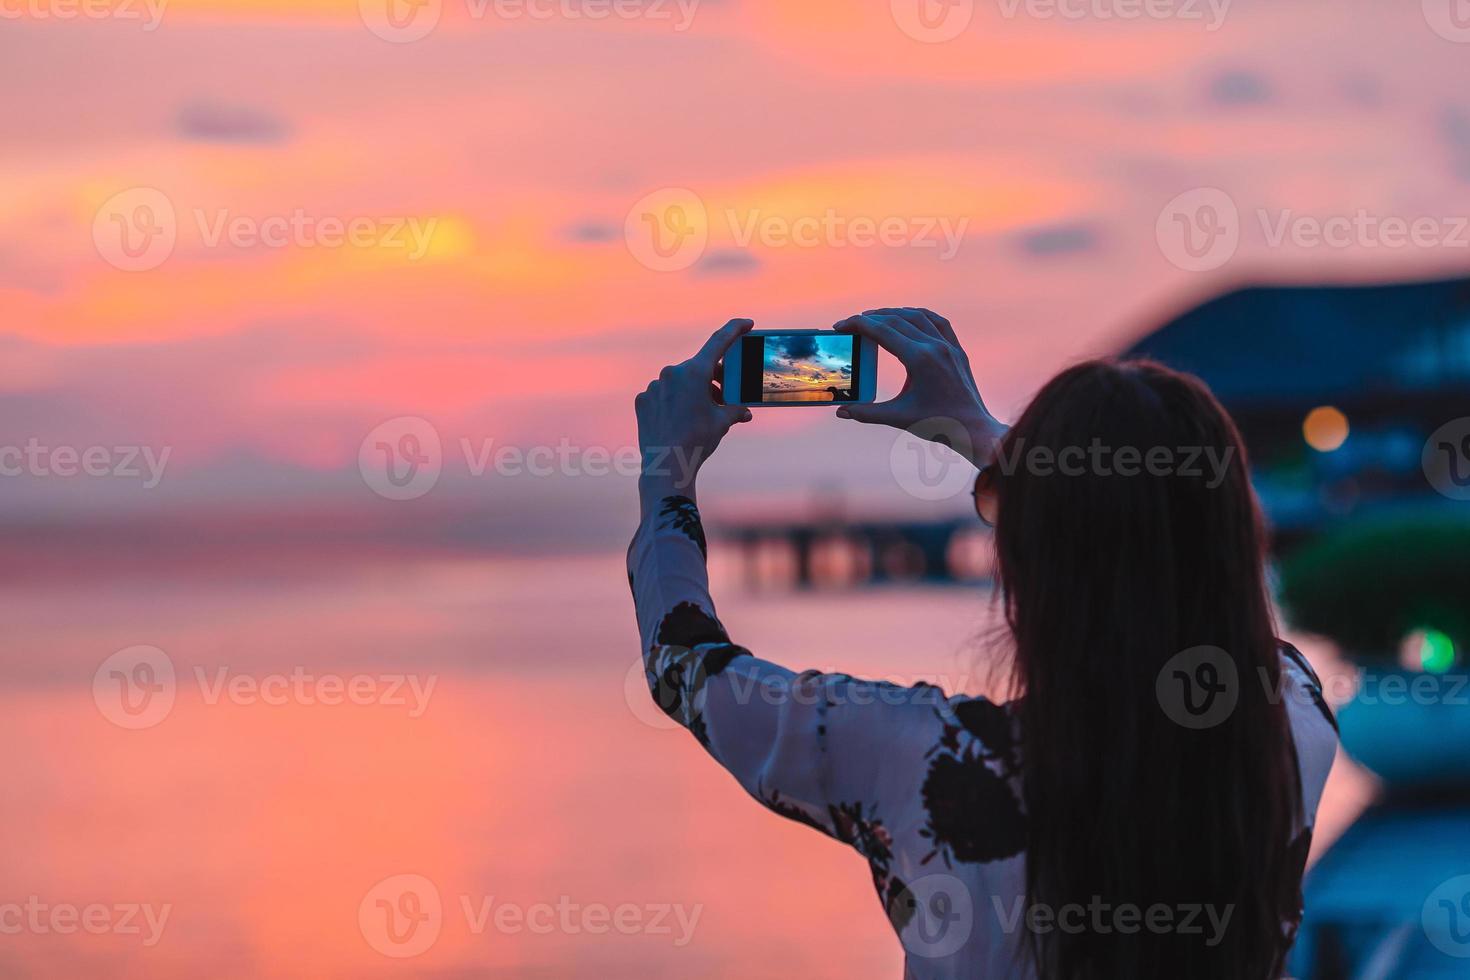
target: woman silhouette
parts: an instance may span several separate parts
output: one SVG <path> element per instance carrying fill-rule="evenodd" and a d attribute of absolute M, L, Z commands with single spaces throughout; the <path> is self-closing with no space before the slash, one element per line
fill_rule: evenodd
<path fill-rule="evenodd" d="M 628 556 L 649 685 L 655 700 L 762 804 L 852 846 L 870 865 L 878 896 L 905 948 L 908 977 L 1170 978 L 1279 978 L 1301 916 L 1301 883 L 1315 813 L 1336 747 L 1335 723 L 1306 659 L 1276 637 L 1264 572 L 1264 536 L 1237 430 L 1202 382 L 1149 362 L 1087 362 L 1049 381 L 1009 431 L 989 415 L 951 324 L 929 310 L 874 310 L 836 325 L 880 344 L 906 365 L 908 381 L 893 401 L 839 407 L 839 417 L 935 433 L 977 466 L 977 510 L 996 527 L 997 575 L 1011 646 L 1011 698 L 1004 703 L 809 671 L 795 674 L 732 643 L 707 592 L 705 537 L 695 502 L 694 477 L 646 471 L 640 480 L 643 519 Z M 753 323 L 733 319 L 689 361 L 665 369 L 635 403 L 645 460 L 671 448 L 702 461 L 750 411 L 721 404 L 712 385 L 722 355 Z"/>

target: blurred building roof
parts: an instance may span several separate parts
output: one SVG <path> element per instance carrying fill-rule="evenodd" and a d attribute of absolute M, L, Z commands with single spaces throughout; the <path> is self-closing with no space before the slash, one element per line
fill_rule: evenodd
<path fill-rule="evenodd" d="M 1378 400 L 1404 393 L 1470 392 L 1470 278 L 1400 284 L 1253 286 L 1226 293 L 1178 317 L 1134 343 L 1125 353 L 1149 356 L 1203 377 L 1232 410 L 1270 404 L 1288 407 L 1321 403 L 1351 393 Z"/>

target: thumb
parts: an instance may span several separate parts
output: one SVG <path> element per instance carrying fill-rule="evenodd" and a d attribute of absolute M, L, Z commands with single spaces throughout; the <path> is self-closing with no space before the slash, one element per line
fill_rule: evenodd
<path fill-rule="evenodd" d="M 893 402 L 882 402 L 878 403 L 862 403 L 842 406 L 836 410 L 837 417 L 870 424 L 901 425 L 900 413 L 895 410 Z"/>
<path fill-rule="evenodd" d="M 753 416 L 751 410 L 744 406 L 725 406 L 722 415 L 727 429 L 736 424 L 752 421 Z"/>

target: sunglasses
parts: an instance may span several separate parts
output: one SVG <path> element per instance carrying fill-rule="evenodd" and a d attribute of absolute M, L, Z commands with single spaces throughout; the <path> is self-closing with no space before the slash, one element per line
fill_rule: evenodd
<path fill-rule="evenodd" d="M 972 491 L 976 514 L 985 525 L 993 527 L 996 521 L 999 507 L 999 483 L 1000 471 L 994 462 L 979 471 Z"/>

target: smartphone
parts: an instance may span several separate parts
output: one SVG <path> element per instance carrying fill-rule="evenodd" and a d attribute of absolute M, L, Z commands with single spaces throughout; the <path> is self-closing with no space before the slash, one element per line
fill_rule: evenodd
<path fill-rule="evenodd" d="M 836 403 L 874 402 L 876 395 L 876 345 L 859 335 L 826 330 L 755 330 L 743 336 L 738 346 L 726 354 L 722 387 L 725 404 L 755 406 L 821 406 Z"/>

